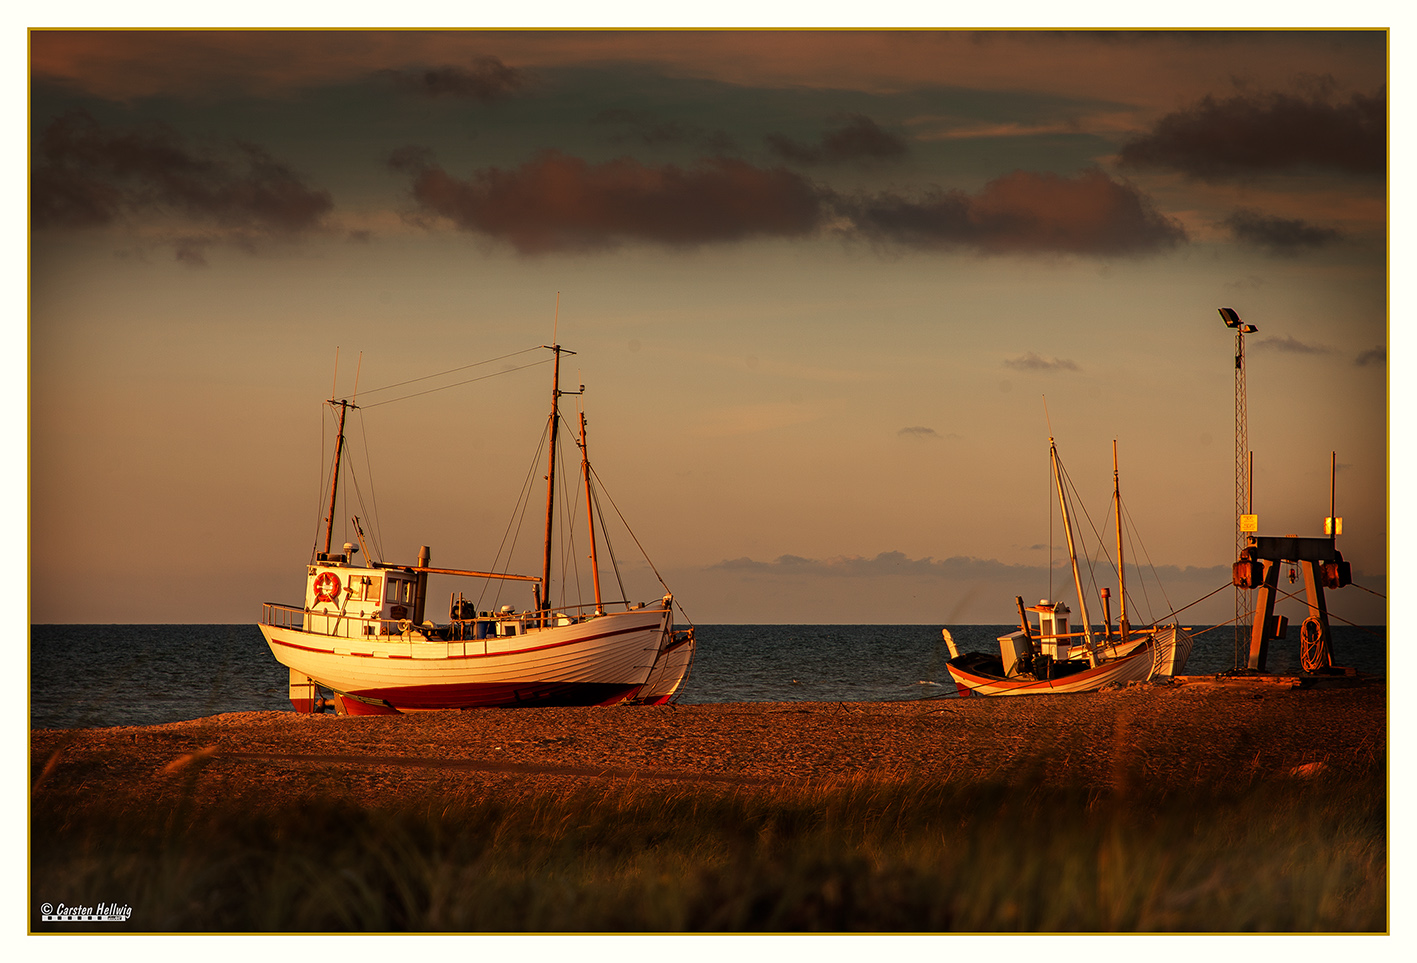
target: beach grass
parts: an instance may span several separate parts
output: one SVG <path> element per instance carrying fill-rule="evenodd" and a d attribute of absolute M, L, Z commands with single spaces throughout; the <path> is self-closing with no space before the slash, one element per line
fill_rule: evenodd
<path fill-rule="evenodd" d="M 127 930 L 227 932 L 427 931 L 456 932 L 1381 932 L 1387 929 L 1386 777 L 1380 767 L 1360 777 L 1323 770 L 1197 786 L 1194 792 L 1148 791 L 1122 781 L 1104 788 L 1020 787 L 1020 781 L 879 781 L 863 778 L 732 787 L 603 780 L 518 793 L 438 792 L 375 807 L 313 797 L 261 806 L 205 800 L 144 808 L 82 800 L 32 811 L 31 891 L 121 900 L 135 909 Z M 32 916 L 31 930 L 53 928 Z"/>

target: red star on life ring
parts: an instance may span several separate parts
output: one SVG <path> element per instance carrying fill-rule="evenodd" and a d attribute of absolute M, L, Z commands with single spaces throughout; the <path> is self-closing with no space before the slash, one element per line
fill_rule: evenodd
<path fill-rule="evenodd" d="M 326 571 L 317 576 L 314 582 L 315 603 L 336 602 L 340 591 L 341 585 L 339 577 L 333 572 Z"/>

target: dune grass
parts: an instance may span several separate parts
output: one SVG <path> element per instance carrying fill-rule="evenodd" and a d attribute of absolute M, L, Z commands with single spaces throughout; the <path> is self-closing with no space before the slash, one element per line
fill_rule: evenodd
<path fill-rule="evenodd" d="M 424 798 L 377 810 L 314 800 L 267 808 L 213 805 L 127 811 L 89 801 L 32 813 L 31 891 L 36 898 L 127 902 L 134 910 L 128 931 L 490 931 L 503 932 L 828 931 L 1109 932 L 1384 931 L 1387 927 L 1386 793 L 1382 774 L 1359 779 L 1328 773 L 1176 795 L 971 784 L 849 782 L 732 789 L 609 781 L 571 790 L 488 797 Z M 82 930 L 82 924 L 41 924 L 35 914 L 30 929 Z"/>

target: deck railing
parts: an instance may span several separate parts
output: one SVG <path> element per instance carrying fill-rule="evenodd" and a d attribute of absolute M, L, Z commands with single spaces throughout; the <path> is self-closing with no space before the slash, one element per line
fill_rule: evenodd
<path fill-rule="evenodd" d="M 282 628 L 316 632 L 322 635 L 353 638 L 398 637 L 408 629 L 422 629 L 407 619 L 394 619 L 383 616 L 362 616 L 317 610 L 276 603 L 263 603 L 261 624 Z M 525 634 L 528 630 L 538 630 L 577 623 L 595 616 L 596 606 L 592 603 L 571 606 L 561 606 L 541 612 L 493 612 L 466 619 L 454 619 L 437 626 L 439 636 L 448 641 L 465 641 Z M 649 607 L 649 603 L 617 602 L 602 602 L 601 609 L 624 606 L 630 611 Z"/>

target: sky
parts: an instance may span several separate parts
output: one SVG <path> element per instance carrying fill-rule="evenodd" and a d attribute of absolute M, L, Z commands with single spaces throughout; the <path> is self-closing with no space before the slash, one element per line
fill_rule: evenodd
<path fill-rule="evenodd" d="M 1092 546 L 1111 543 L 1112 442 L 1117 444 L 1123 502 L 1136 535 L 1127 557 L 1157 574 L 1133 619 L 1186 608 L 1187 625 L 1231 619 L 1235 526 L 1235 340 L 1216 310 L 1230 306 L 1258 330 L 1246 338 L 1247 425 L 1261 533 L 1322 535 L 1334 455 L 1341 549 L 1359 586 L 1328 593 L 1339 620 L 1385 622 L 1389 542 L 1388 35 L 1381 31 L 98 31 L 52 30 L 29 34 L 29 561 L 31 622 L 255 622 L 262 603 L 298 601 L 322 517 L 334 433 L 326 398 L 354 398 L 348 439 L 359 488 L 336 517 L 336 548 L 359 514 L 382 559 L 410 563 L 426 543 L 436 565 L 480 569 L 494 563 L 534 464 L 550 398 L 549 342 L 563 344 L 563 412 L 584 406 L 594 469 L 634 536 L 611 534 L 631 599 L 659 597 L 658 572 L 694 623 L 1009 623 L 1023 600 L 1073 596 L 1047 456 L 1051 434 L 1086 515 L 1076 520 Z M 514 570 L 539 570 L 534 505 Z"/>

